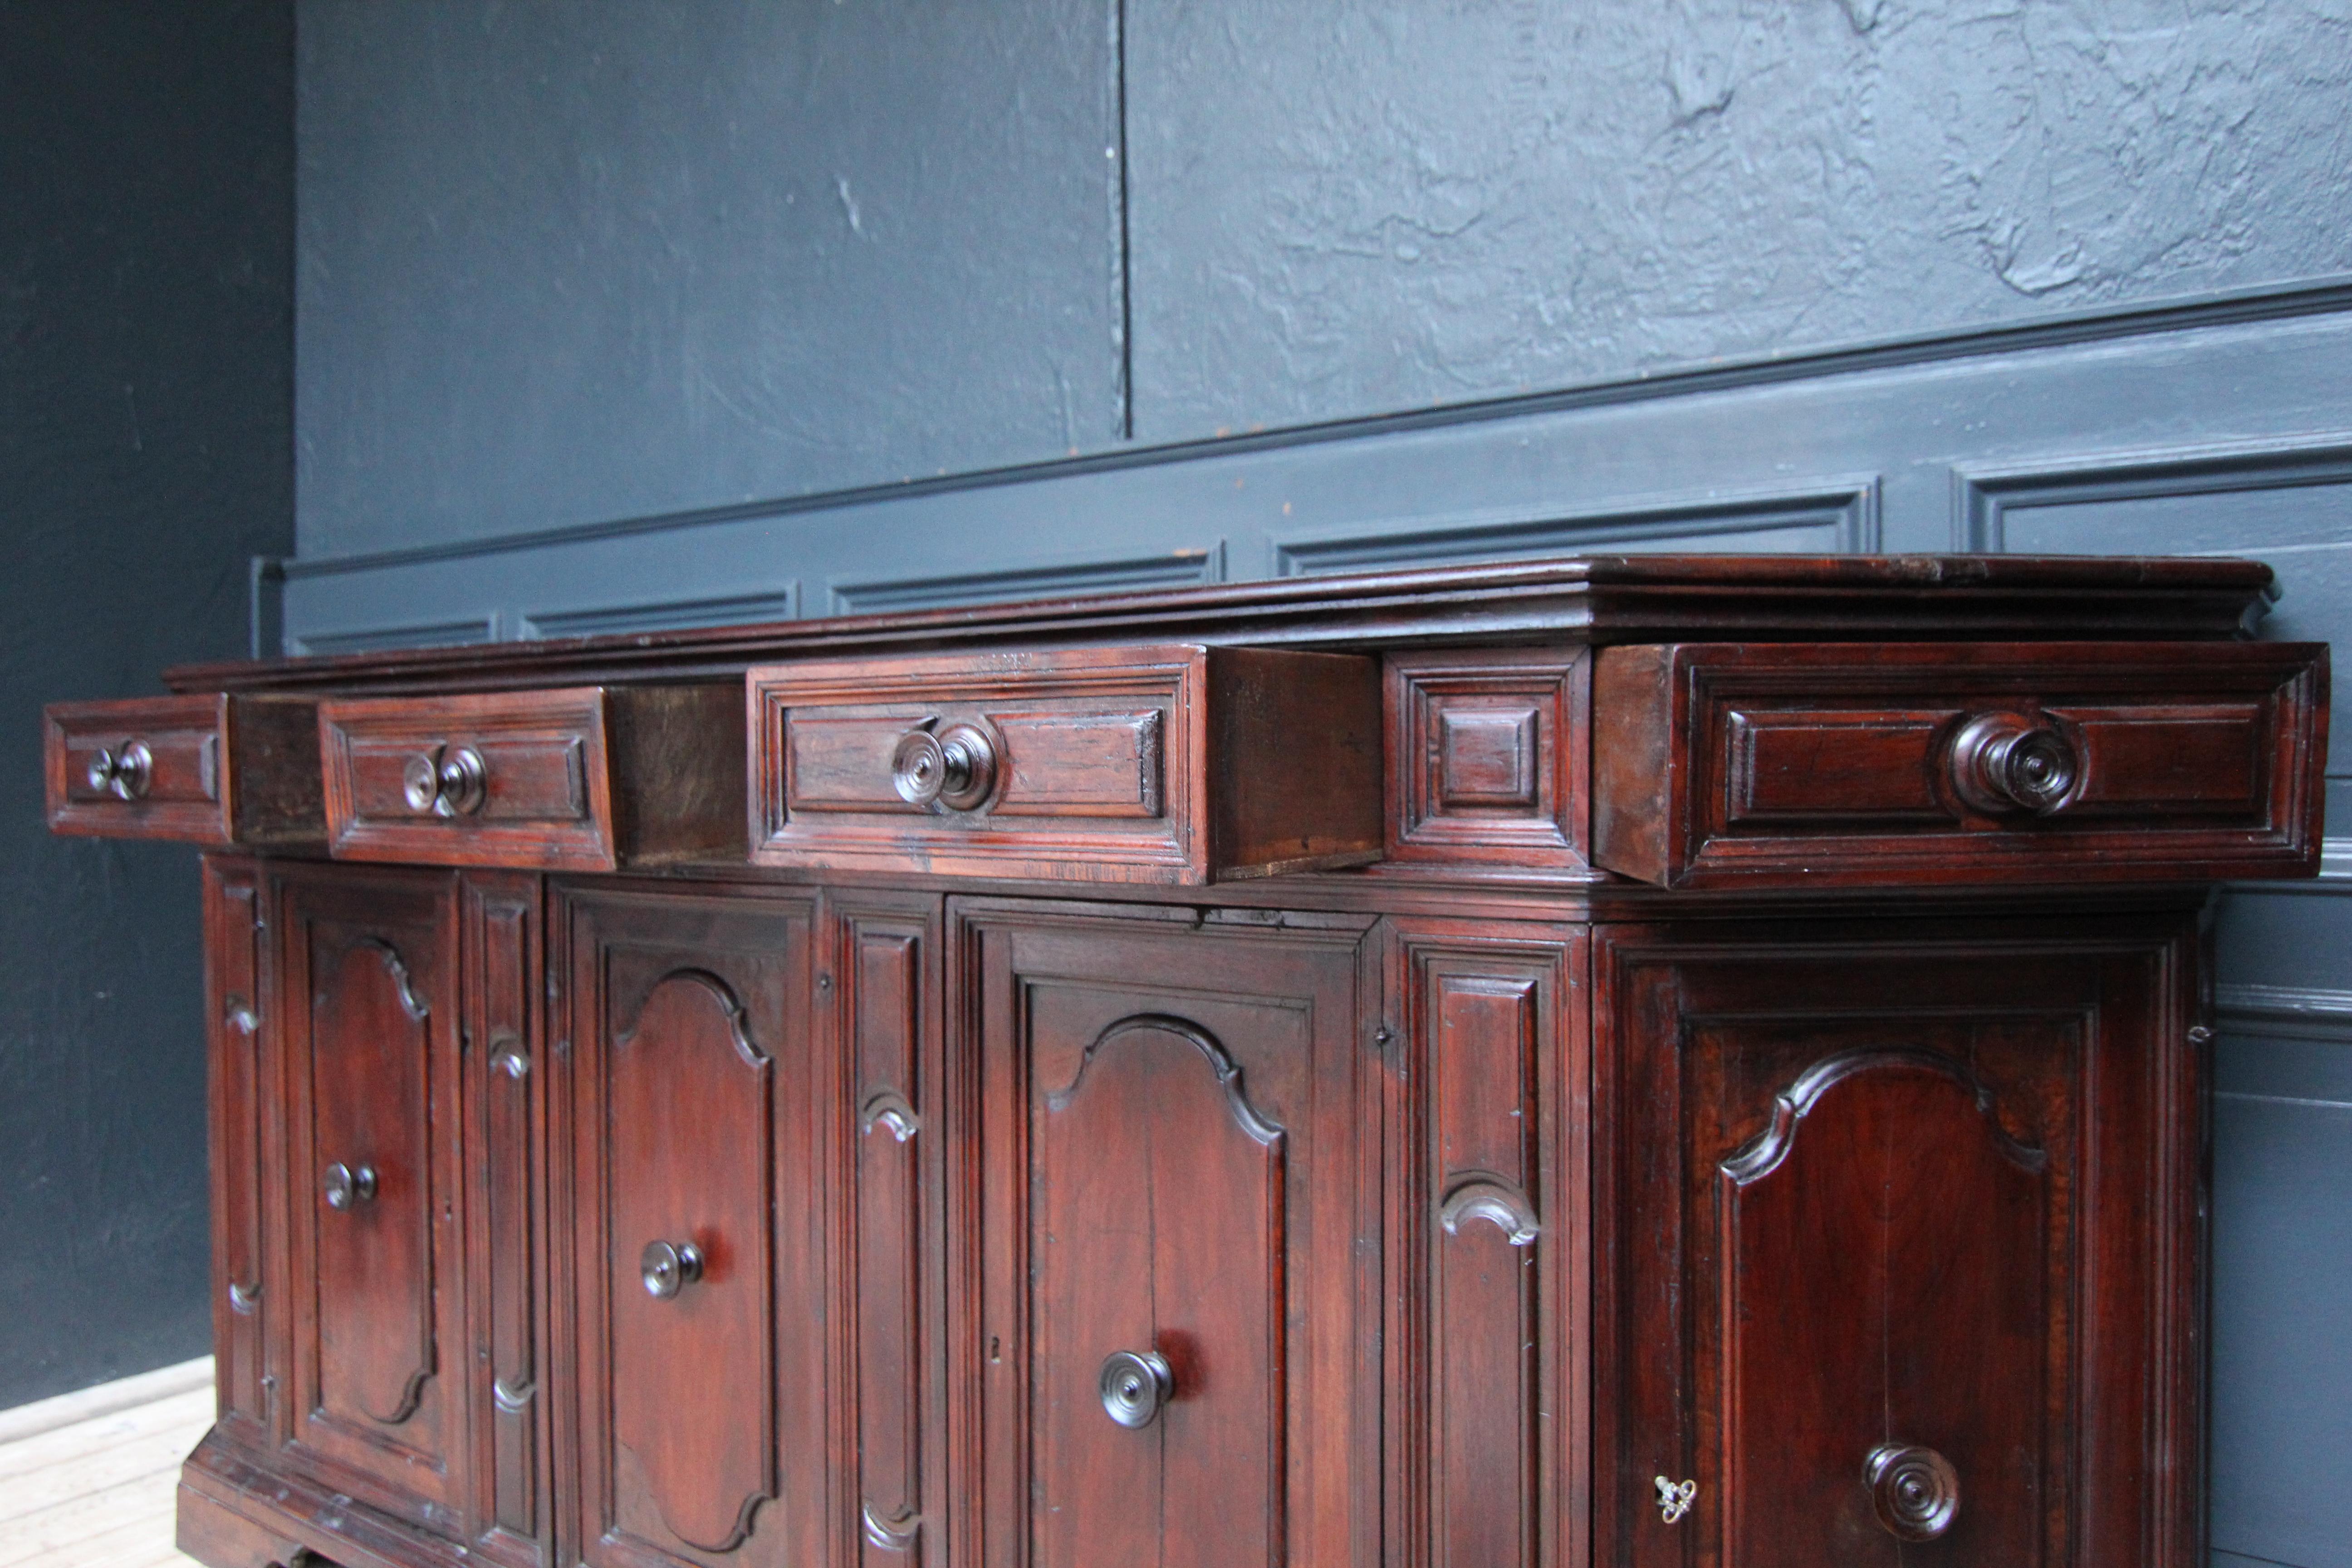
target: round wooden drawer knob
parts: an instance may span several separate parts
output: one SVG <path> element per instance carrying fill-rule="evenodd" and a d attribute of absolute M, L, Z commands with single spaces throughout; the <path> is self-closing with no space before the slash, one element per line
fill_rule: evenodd
<path fill-rule="evenodd" d="M 970 724 L 957 724 L 936 735 L 929 729 L 926 725 L 908 731 L 898 742 L 892 760 L 894 787 L 903 800 L 925 809 L 936 804 L 958 811 L 971 811 L 986 802 L 993 788 L 998 770 L 993 744 L 987 733 Z"/>
<path fill-rule="evenodd" d="M 1966 722 L 1955 737 L 1951 752 L 1952 784 L 1962 800 L 1976 809 L 1995 815 L 2027 812 L 2047 815 L 2063 808 L 2074 795 L 2083 772 L 2074 742 L 2056 726 L 2012 712 L 1980 714 Z"/>
<path fill-rule="evenodd" d="M 1865 1466 L 1865 1479 L 1872 1490 L 1877 1519 L 1888 1531 L 1903 1541 L 1926 1542 L 1942 1536 L 1953 1523 L 1960 1501 L 1957 1470 L 1940 1453 L 1925 1446 L 1889 1443 L 1874 1449 Z"/>

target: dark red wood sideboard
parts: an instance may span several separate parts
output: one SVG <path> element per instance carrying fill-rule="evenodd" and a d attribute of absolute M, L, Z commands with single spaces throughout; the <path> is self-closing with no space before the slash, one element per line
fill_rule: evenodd
<path fill-rule="evenodd" d="M 167 698 L 51 708 L 46 763 L 54 828 L 204 846 L 219 1420 L 183 1472 L 181 1542 L 215 1568 L 331 1563 L 352 1568 L 1023 1568 L 1819 1567 L 2195 1568 L 2201 1563 L 2204 1146 L 2210 1026 L 2201 918 L 2210 883 L 2317 869 L 2327 650 L 2250 638 L 2271 574 L 2254 563 L 1989 558 L 1599 558 L 668 634 L 176 669 Z"/>

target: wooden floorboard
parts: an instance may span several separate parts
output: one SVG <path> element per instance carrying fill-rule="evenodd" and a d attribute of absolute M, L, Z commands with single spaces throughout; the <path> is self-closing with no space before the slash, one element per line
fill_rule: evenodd
<path fill-rule="evenodd" d="M 194 1563 L 173 1547 L 175 1498 L 180 1464 L 211 1424 L 214 1414 L 209 1362 L 171 1369 L 0 1414 L 0 1568 L 188 1568 Z"/>
<path fill-rule="evenodd" d="M 210 1423 L 215 1398 L 209 1387 L 169 1397 L 70 1426 L 52 1430 L 10 1443 L 0 1443 L 0 1485 L 33 1472 L 164 1433 L 183 1433 L 194 1423 Z"/>

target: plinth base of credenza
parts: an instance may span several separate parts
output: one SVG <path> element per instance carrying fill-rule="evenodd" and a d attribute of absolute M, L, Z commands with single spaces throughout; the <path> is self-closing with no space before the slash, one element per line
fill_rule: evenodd
<path fill-rule="evenodd" d="M 379 1514 L 312 1482 L 264 1470 L 241 1447 L 209 1434 L 183 1466 L 177 1505 L 178 1550 L 212 1568 L 457 1568 L 472 1561 L 460 1545 Z"/>

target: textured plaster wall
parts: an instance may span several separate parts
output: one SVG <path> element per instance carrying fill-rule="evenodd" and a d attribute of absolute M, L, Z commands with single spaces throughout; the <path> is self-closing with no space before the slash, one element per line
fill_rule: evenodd
<path fill-rule="evenodd" d="M 950 0 L 917 7 L 864 0 L 301 1 L 299 536 L 305 557 L 406 548 L 1018 464 L 1082 449 L 1307 423 L 1606 380 L 1708 362 L 2352 271 L 2342 186 L 2352 150 L 2352 5 L 2344 0 L 1420 0 L 1378 6 L 1331 0 Z"/>
<path fill-rule="evenodd" d="M 1138 2 L 1130 10 L 1137 431 L 1153 439 L 1315 420 L 1588 382 L 1709 360 L 2015 321 L 2041 312 L 2178 296 L 2352 268 L 2343 184 L 2352 151 L 2352 7 L 2338 0 L 2210 4 L 2179 0 L 1635 0 L 1168 5 Z"/>

